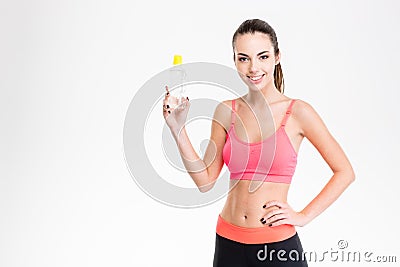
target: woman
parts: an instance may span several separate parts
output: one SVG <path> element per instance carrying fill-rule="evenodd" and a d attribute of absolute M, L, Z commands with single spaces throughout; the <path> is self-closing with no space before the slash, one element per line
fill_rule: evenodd
<path fill-rule="evenodd" d="M 219 175 L 224 163 L 228 166 L 230 173 L 230 190 L 224 207 L 218 218 L 214 259 L 214 266 L 307 266 L 307 262 L 302 255 L 303 249 L 295 227 L 306 225 L 333 203 L 355 178 L 352 166 L 341 148 L 311 105 L 299 99 L 291 99 L 283 94 L 284 86 L 277 38 L 274 30 L 265 21 L 255 19 L 244 21 L 235 32 L 232 41 L 235 65 L 242 79 L 249 87 L 248 93 L 236 99 L 224 101 L 217 106 L 212 124 L 210 142 L 203 159 L 198 156 L 192 146 L 184 126 L 190 104 L 187 98 L 180 106 L 176 106 L 177 99 L 169 94 L 168 89 L 164 100 L 163 114 L 179 148 L 186 169 L 201 192 L 205 192 L 211 189 Z M 312 143 L 332 170 L 333 175 L 321 192 L 301 211 L 295 211 L 286 203 L 290 183 L 296 167 L 298 151 L 304 136 Z"/>

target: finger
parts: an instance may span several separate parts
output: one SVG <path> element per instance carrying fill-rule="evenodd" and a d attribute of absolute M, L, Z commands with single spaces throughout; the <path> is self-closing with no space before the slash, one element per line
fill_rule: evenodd
<path fill-rule="evenodd" d="M 190 104 L 190 103 L 187 99 L 186 101 L 186 97 L 183 101 L 183 103 L 185 108 L 189 106 Z"/>
<path fill-rule="evenodd" d="M 179 110 L 183 110 L 187 108 L 190 104 L 189 99 L 188 101 L 188 97 L 181 97 L 180 100 L 180 104 L 177 106 L 179 106 Z"/>
<path fill-rule="evenodd" d="M 271 217 L 268 219 L 262 221 L 262 223 L 268 225 L 283 219 L 288 219 L 288 215 L 285 213 L 281 214 L 277 214 L 272 217 Z"/>
<path fill-rule="evenodd" d="M 289 219 L 282 219 L 280 220 L 279 220 L 275 222 L 268 224 L 269 227 L 274 227 L 286 224 L 291 224 Z"/>
<path fill-rule="evenodd" d="M 166 119 L 169 115 L 170 114 L 166 111 L 168 110 L 163 110 L 163 117 Z"/>
<path fill-rule="evenodd" d="M 285 213 L 287 213 L 287 209 L 277 209 L 273 210 L 267 213 L 263 218 L 267 220 L 273 217 L 274 216 Z"/>
<path fill-rule="evenodd" d="M 163 104 L 169 104 L 167 103 L 171 100 L 169 100 L 170 96 L 166 96 L 166 94 L 163 100 Z"/>
<path fill-rule="evenodd" d="M 178 97 L 180 98 L 176 98 L 180 100 L 180 103 L 185 103 L 189 102 L 189 98 L 187 97 Z"/>
<path fill-rule="evenodd" d="M 163 104 L 164 102 L 163 107 L 163 114 L 166 119 L 166 117 L 167 115 L 172 113 L 173 109 L 174 110 L 168 103 L 169 102 L 164 101 Z"/>
<path fill-rule="evenodd" d="M 266 224 L 267 222 L 271 222 L 275 220 L 276 220 L 276 218 L 284 214 L 287 214 L 284 216 L 288 217 L 287 212 L 286 210 L 278 209 L 273 211 L 272 211 L 268 213 L 263 217 L 260 220 L 261 223 Z"/>
<path fill-rule="evenodd" d="M 270 201 L 266 203 L 263 207 L 263 208 L 267 208 L 275 206 L 279 208 L 283 208 L 287 207 L 287 204 L 283 202 L 275 200 L 271 201 Z"/>
<path fill-rule="evenodd" d="M 167 85 L 165 87 L 166 91 L 164 100 L 165 99 L 169 99 L 168 98 L 170 95 L 169 89 Z"/>

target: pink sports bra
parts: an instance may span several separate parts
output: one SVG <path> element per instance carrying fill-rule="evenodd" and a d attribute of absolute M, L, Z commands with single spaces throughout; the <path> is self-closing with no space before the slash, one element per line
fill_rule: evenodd
<path fill-rule="evenodd" d="M 297 154 L 293 147 L 291 142 L 285 130 L 285 125 L 287 120 L 290 115 L 295 99 L 293 99 L 290 104 L 283 119 L 279 128 L 270 136 L 262 141 L 253 143 L 245 142 L 238 138 L 235 132 L 234 125 L 236 115 L 235 104 L 235 100 L 232 100 L 232 119 L 230 128 L 227 134 L 226 142 L 223 148 L 223 159 L 229 170 L 231 179 L 240 180 L 252 180 L 268 182 L 286 183 L 290 183 L 294 174 L 297 162 Z"/>

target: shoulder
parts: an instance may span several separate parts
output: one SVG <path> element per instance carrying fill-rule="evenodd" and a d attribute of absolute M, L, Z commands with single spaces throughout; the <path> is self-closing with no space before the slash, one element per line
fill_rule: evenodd
<path fill-rule="evenodd" d="M 307 134 L 307 131 L 315 130 L 320 127 L 325 127 L 325 126 L 320 116 L 311 104 L 305 101 L 297 98 L 292 108 L 292 115 L 299 124 L 302 130 L 302 134 Z"/>
<path fill-rule="evenodd" d="M 232 106 L 232 101 L 234 100 L 224 100 L 217 105 L 214 112 L 214 121 L 219 123 L 220 124 L 226 129 L 228 129 L 231 122 Z"/>
<path fill-rule="evenodd" d="M 301 99 L 291 99 L 295 101 L 292 108 L 293 115 L 300 116 L 305 116 L 310 115 L 315 112 L 315 111 L 311 104 Z"/>
<path fill-rule="evenodd" d="M 229 114 L 229 116 L 232 110 L 232 104 L 233 100 L 224 100 L 217 105 L 215 109 L 215 115 L 218 115 Z"/>

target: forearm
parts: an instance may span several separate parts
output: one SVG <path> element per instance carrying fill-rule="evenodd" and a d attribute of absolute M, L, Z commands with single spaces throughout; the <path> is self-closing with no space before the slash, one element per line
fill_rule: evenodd
<path fill-rule="evenodd" d="M 185 127 L 183 127 L 181 131 L 175 130 L 171 131 L 177 144 L 183 163 L 186 169 L 196 185 L 202 193 L 203 192 L 208 191 L 212 186 L 211 180 L 208 174 L 207 167 L 206 163 L 202 160 L 194 149 L 187 134 Z"/>
<path fill-rule="evenodd" d="M 300 212 L 307 218 L 307 222 L 311 221 L 329 207 L 344 191 L 355 179 L 353 171 L 341 171 L 333 173 L 334 174 L 318 195 Z"/>

